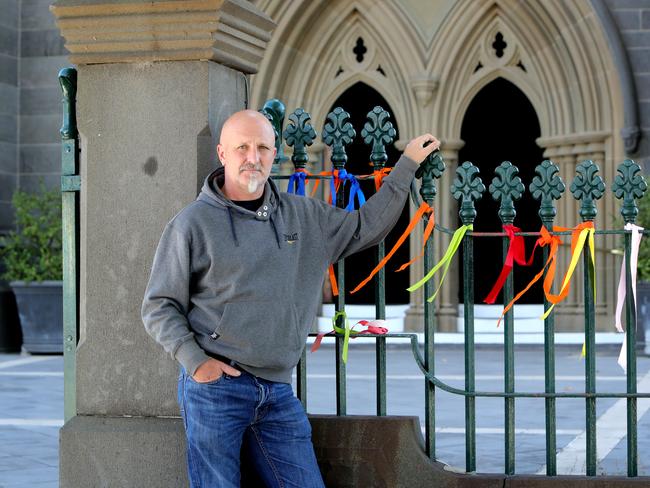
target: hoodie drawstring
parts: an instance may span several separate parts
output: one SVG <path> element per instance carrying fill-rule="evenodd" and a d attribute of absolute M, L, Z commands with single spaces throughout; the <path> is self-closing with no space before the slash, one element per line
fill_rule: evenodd
<path fill-rule="evenodd" d="M 281 248 L 281 243 L 278 231 L 274 222 L 272 215 L 269 218 L 270 223 L 273 229 L 276 239 L 277 245 L 278 243 L 278 248 Z"/>
<path fill-rule="evenodd" d="M 227 207 L 227 211 L 229 219 L 231 230 L 235 244 L 236 247 L 239 247 L 239 244 L 236 232 L 232 215 L 230 207 Z M 276 236 L 277 238 L 277 234 L 276 232 Z"/>

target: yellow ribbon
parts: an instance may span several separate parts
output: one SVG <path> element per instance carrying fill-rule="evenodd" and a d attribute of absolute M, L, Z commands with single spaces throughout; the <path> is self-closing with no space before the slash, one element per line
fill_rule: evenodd
<path fill-rule="evenodd" d="M 446 275 L 452 259 L 458 248 L 463 238 L 468 230 L 473 230 L 473 224 L 470 224 L 459 227 L 454 233 L 448 248 L 443 257 L 422 279 L 407 289 L 409 292 L 413 292 L 423 286 L 440 268 L 444 266 L 442 276 L 440 282 L 433 295 L 426 300 L 431 303 L 435 298 L 441 287 Z"/>
<path fill-rule="evenodd" d="M 342 356 L 343 362 L 347 364 L 348 348 L 350 335 L 352 331 L 351 330 L 347 316 L 345 311 L 339 311 L 335 313 L 332 319 L 333 328 L 336 333 L 344 335 L 344 340 Z M 345 327 L 343 328 L 337 326 L 337 319 L 341 316 L 345 323 Z"/>
<path fill-rule="evenodd" d="M 596 296 L 595 267 L 595 255 L 594 236 L 595 230 L 592 226 L 591 228 L 584 228 L 580 230 L 577 242 L 572 254 L 569 266 L 563 281 L 559 295 L 562 295 L 569 282 L 576 267 L 586 241 L 588 241 L 591 257 L 590 269 L 593 278 L 594 300 Z M 544 319 L 548 316 L 555 305 L 554 302 L 544 313 L 540 319 Z"/>

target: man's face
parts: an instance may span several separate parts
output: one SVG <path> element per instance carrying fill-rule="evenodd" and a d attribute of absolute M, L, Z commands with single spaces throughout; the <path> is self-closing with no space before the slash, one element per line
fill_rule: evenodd
<path fill-rule="evenodd" d="M 223 190 L 226 196 L 232 200 L 252 200 L 261 197 L 263 193 L 264 185 L 270 174 L 276 151 L 274 132 L 268 120 L 262 115 L 253 111 L 244 111 L 236 114 L 227 121 L 222 130 L 220 143 L 217 147 L 219 158 L 224 167 L 225 177 Z"/>

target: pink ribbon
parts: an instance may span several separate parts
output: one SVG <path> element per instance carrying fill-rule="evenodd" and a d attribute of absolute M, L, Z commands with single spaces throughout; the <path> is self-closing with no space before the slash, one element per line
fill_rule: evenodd
<path fill-rule="evenodd" d="M 384 335 L 388 333 L 388 328 L 385 327 L 385 320 L 376 319 L 371 321 L 365 320 L 360 320 L 353 326 L 351 331 L 352 337 L 363 334 L 367 334 Z M 336 332 L 342 333 L 336 329 L 326 333 L 319 333 L 311 348 L 310 352 L 315 352 L 320 347 L 323 337 L 326 335 L 334 334 Z M 360 325 L 366 327 L 366 330 L 358 331 L 353 330 L 356 325 Z"/>
<path fill-rule="evenodd" d="M 624 332 L 625 334 L 618 360 L 618 363 L 625 372 L 627 367 L 626 342 L 627 338 L 622 323 L 622 312 L 625 301 L 626 293 L 626 289 L 625 254 L 622 261 L 618 289 L 618 294 L 615 315 L 615 326 L 618 332 Z M 644 228 L 631 223 L 626 223 L 624 229 L 632 232 L 630 262 L 632 286 L 635 308 L 634 313 L 636 317 L 636 293 L 637 271 L 637 264 L 640 244 Z M 636 331 L 631 332 L 636 333 Z"/>

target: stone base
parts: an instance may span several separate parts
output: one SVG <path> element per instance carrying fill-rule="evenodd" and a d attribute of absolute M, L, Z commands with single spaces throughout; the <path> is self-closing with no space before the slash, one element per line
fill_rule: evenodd
<path fill-rule="evenodd" d="M 186 448 L 183 424 L 181 418 L 163 418 L 141 417 L 133 418 L 86 416 L 77 416 L 68 421 L 60 431 L 60 488 L 105 487 L 111 486 L 128 487 L 144 487 L 175 488 L 188 486 L 185 455 Z"/>
<path fill-rule="evenodd" d="M 440 463 L 432 461 L 425 455 L 418 417 L 401 416 L 344 416 L 314 415 L 310 417 L 315 451 L 327 488 L 356 488 L 360 487 L 389 488 L 407 487 L 474 488 L 532 487 L 549 488 L 572 486 L 583 488 L 620 488 L 650 486 L 650 478 L 562 476 L 553 477 L 518 475 L 459 473 Z M 176 488 L 188 486 L 185 455 L 185 438 L 182 421 L 178 418 L 77 416 L 66 423 L 60 432 L 60 484 L 61 488 L 112 487 L 137 487 Z M 242 481 L 242 488 L 258 488 L 261 482 L 248 478 Z"/>

